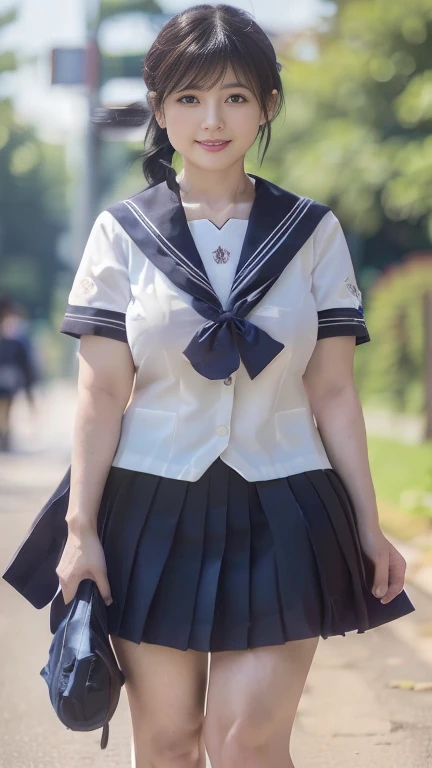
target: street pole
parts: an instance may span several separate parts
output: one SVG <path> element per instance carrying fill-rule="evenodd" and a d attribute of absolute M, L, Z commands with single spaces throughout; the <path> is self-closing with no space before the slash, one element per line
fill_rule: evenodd
<path fill-rule="evenodd" d="M 99 0 L 84 0 L 86 11 L 86 44 L 84 54 L 84 81 L 86 105 L 86 114 L 84 124 L 84 129 L 76 146 L 74 146 L 69 154 L 72 162 L 76 162 L 79 170 L 75 167 L 74 196 L 74 205 L 71 214 L 72 228 L 71 245 L 74 256 L 74 263 L 75 269 L 81 258 L 92 226 L 98 212 L 99 186 L 99 138 L 91 120 L 94 110 L 98 106 L 99 94 L 99 49 L 97 40 L 100 6 Z M 64 366 L 64 373 L 68 376 L 75 376 L 77 367 L 77 350 L 80 346 L 78 341 L 73 350 L 72 345 L 67 347 L 68 351 Z"/>
<path fill-rule="evenodd" d="M 99 69 L 100 55 L 97 37 L 100 14 L 100 0 L 91 0 L 86 3 L 87 9 L 87 41 L 85 63 L 85 77 L 87 89 L 87 118 L 85 132 L 85 145 L 83 171 L 81 207 L 82 213 L 82 248 L 84 246 L 91 228 L 98 213 L 99 191 L 99 166 L 100 140 L 96 129 L 92 123 L 92 117 L 99 103 Z"/>

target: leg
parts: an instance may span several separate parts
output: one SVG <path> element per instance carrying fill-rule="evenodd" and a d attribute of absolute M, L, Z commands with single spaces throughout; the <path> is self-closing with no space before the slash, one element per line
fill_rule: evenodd
<path fill-rule="evenodd" d="M 319 637 L 310 639 L 289 642 L 283 645 L 269 646 L 242 651 L 217 652 L 212 654 L 204 734 L 206 747 L 213 768 L 293 768 L 290 753 L 290 741 L 292 728 L 298 705 L 319 640 Z"/>
<path fill-rule="evenodd" d="M 205 768 L 205 754 L 202 732 L 208 663 L 208 654 L 190 650 L 184 651 L 148 643 L 138 644 L 116 636 L 110 636 L 120 666 L 125 676 L 125 687 L 130 707 L 136 768 Z"/>
<path fill-rule="evenodd" d="M 10 446 L 10 417 L 12 402 L 12 397 L 0 396 L 0 450 L 7 452 Z"/>

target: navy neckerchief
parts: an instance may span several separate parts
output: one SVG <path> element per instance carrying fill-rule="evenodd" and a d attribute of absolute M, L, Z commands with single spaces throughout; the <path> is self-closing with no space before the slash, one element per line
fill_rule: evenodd
<path fill-rule="evenodd" d="M 292 259 L 312 234 L 330 208 L 309 198 L 296 195 L 254 174 L 249 174 L 255 181 L 255 193 L 244 241 L 226 309 L 222 305 L 211 284 L 189 228 L 181 198 L 164 182 L 150 186 L 129 199 L 118 202 L 107 209 L 149 260 L 176 286 L 191 295 L 193 308 L 207 320 L 194 336 L 183 353 L 201 375 L 213 380 L 226 378 L 238 369 L 241 359 L 251 379 L 255 378 L 285 346 L 245 318 L 266 294 Z"/>

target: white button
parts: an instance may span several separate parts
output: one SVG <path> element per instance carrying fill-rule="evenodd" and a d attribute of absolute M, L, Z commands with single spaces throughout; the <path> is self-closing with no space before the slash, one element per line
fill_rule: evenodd
<path fill-rule="evenodd" d="M 230 376 L 228 376 L 224 381 L 223 383 L 228 386 L 232 384 L 232 377 Z"/>
<path fill-rule="evenodd" d="M 228 434 L 229 430 L 226 426 L 225 426 L 222 425 L 217 427 L 216 432 L 219 436 L 224 436 Z"/>

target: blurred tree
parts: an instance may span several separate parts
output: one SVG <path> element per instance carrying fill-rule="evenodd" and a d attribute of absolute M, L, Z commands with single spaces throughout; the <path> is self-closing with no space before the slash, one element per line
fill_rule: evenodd
<path fill-rule="evenodd" d="M 432 114 L 432 5 L 430 0 L 391 0 L 345 0 L 337 3 L 336 14 L 325 22 L 327 28 L 315 38 L 318 54 L 313 60 L 295 58 L 295 48 L 289 46 L 283 53 L 283 78 L 287 104 L 287 119 L 280 118 L 267 162 L 276 181 L 289 188 L 328 203 L 348 230 L 370 239 L 374 246 L 369 253 L 369 264 L 379 269 L 398 258 L 406 251 L 429 246 L 432 235 Z"/>
<path fill-rule="evenodd" d="M 101 0 L 100 7 L 100 16 L 101 20 L 112 16 L 119 13 L 141 12 L 154 13 L 156 14 L 161 13 L 161 7 L 156 0 Z"/>
<path fill-rule="evenodd" d="M 364 355 L 358 375 L 363 397 L 372 405 L 396 411 L 421 414 L 425 411 L 426 399 L 431 394 L 425 391 L 425 363 L 427 352 L 422 297 L 425 293 L 432 293 L 432 252 L 408 253 L 402 263 L 393 265 L 385 270 L 370 292 L 367 316 L 367 324 L 375 350 L 374 354 Z"/>
<path fill-rule="evenodd" d="M 62 147 L 43 144 L 38 138 L 33 127 L 20 121 L 15 114 L 11 98 L 2 98 L 0 102 L 0 248 L 1 292 L 9 294 L 27 307 L 31 317 L 48 317 L 55 280 L 56 258 L 56 238 L 65 225 L 66 197 L 66 182 Z M 2 51 L 0 55 L 0 73 L 13 72 L 17 67 L 16 57 L 12 52 Z M 16 10 L 0 15 L 0 32 L 16 19 Z"/>

